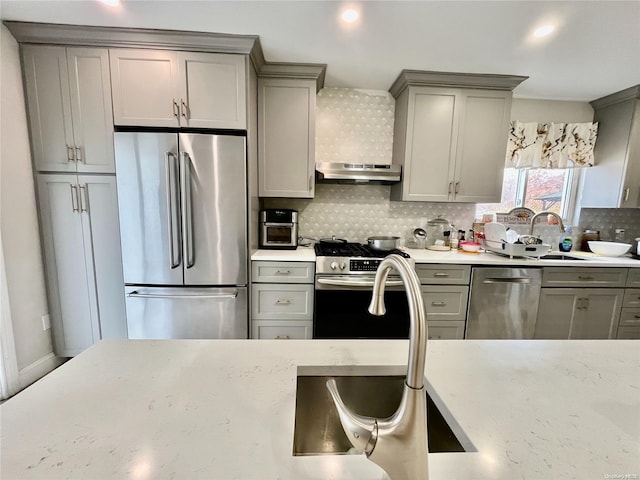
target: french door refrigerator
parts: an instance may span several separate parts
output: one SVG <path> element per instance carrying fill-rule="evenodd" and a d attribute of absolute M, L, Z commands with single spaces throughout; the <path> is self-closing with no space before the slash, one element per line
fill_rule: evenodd
<path fill-rule="evenodd" d="M 245 136 L 190 133 L 120 131 L 114 134 L 118 197 L 127 316 L 128 336 L 133 339 L 196 338 L 248 338 L 247 298 L 247 244 L 246 141 Z"/>

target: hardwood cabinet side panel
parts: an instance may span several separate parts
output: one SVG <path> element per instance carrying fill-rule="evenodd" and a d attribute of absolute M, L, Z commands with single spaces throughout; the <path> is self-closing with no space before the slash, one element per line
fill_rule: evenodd
<path fill-rule="evenodd" d="M 49 171 L 72 172 L 76 171 L 76 166 L 69 154 L 68 146 L 72 147 L 74 143 L 66 53 L 64 47 L 59 47 L 22 45 L 23 62 L 31 139 L 35 169 L 39 171 Z"/>
<path fill-rule="evenodd" d="M 511 92 L 480 92 L 473 91 L 463 93 L 463 97 L 456 159 L 455 188 L 456 192 L 455 200 L 461 202 L 474 202 L 491 203 L 500 202 L 507 144 L 511 98 Z"/>
<path fill-rule="evenodd" d="M 108 49 L 98 49 L 71 48 L 66 51 L 68 59 L 75 146 L 79 148 L 81 153 L 78 161 L 78 172 L 86 172 L 115 173 L 113 145 L 113 124 Z"/>
<path fill-rule="evenodd" d="M 173 103 L 179 101 L 178 82 L 178 68 L 176 52 L 167 51 L 139 50 L 133 49 L 109 49 L 114 121 L 114 125 L 156 126 L 179 127 L 179 105 Z"/>
<path fill-rule="evenodd" d="M 408 113 L 409 118 L 404 178 L 404 200 L 429 201 L 448 201 L 453 179 L 453 163 L 456 153 L 454 132 L 457 127 L 457 115 L 456 111 L 459 95 L 454 91 L 441 91 L 434 89 L 417 88 L 410 93 Z"/>

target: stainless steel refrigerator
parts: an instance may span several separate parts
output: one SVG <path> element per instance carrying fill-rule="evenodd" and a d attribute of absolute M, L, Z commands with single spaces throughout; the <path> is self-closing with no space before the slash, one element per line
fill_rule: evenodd
<path fill-rule="evenodd" d="M 129 338 L 141 339 L 186 338 L 248 338 L 247 298 L 247 239 L 246 140 L 244 136 L 191 133 L 145 132 L 116 132 L 114 136 L 119 210 L 128 330 Z"/>

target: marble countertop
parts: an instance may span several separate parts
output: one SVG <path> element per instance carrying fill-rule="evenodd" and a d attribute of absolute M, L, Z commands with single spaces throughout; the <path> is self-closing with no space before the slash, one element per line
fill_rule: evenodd
<path fill-rule="evenodd" d="M 503 265 L 552 266 L 599 267 L 621 267 L 640 268 L 640 261 L 629 256 L 615 257 L 601 257 L 589 252 L 581 252 L 577 251 L 563 254 L 584 260 L 542 260 L 526 258 L 510 258 L 489 252 L 471 253 L 459 251 L 435 251 L 424 249 L 403 248 L 417 263 L 465 264 L 474 265 Z M 250 260 L 283 261 L 300 261 L 315 262 L 316 257 L 312 247 L 299 247 L 295 250 L 271 250 L 261 249 L 253 251 Z M 560 252 L 550 252 L 555 255 Z"/>
<path fill-rule="evenodd" d="M 408 341 L 325 341 L 177 340 L 161 341 L 108 340 L 98 343 L 0 406 L 2 479 L 156 479 L 323 479 L 381 480 L 383 471 L 360 455 L 293 457 L 292 452 L 297 371 L 305 366 L 373 365 L 406 365 Z M 564 341 L 429 341 L 426 377 L 476 448 L 477 452 L 429 454 L 430 479 L 526 479 L 629 478 L 640 477 L 640 342 L 632 340 Z"/>

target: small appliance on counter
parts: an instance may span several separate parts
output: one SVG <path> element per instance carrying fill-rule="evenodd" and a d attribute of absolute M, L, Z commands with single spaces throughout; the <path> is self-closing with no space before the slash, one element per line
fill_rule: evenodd
<path fill-rule="evenodd" d="M 265 209 L 260 212 L 260 223 L 259 227 L 260 237 L 260 248 L 269 249 L 296 249 L 298 244 L 298 211 L 291 209 Z"/>
<path fill-rule="evenodd" d="M 450 250 L 450 237 L 453 227 L 450 222 L 441 215 L 438 215 L 437 218 L 428 221 L 426 229 L 427 233 L 426 243 L 429 250 Z"/>
<path fill-rule="evenodd" d="M 532 243 L 529 235 L 521 236 L 511 234 L 512 230 L 508 232 L 506 228 L 502 223 L 492 222 L 485 225 L 485 233 L 484 246 L 485 250 L 511 257 L 534 257 L 538 258 L 548 253 L 551 249 L 551 245 L 540 243 Z"/>

